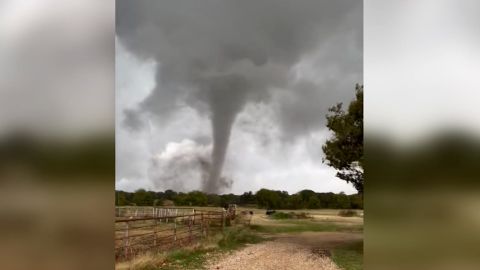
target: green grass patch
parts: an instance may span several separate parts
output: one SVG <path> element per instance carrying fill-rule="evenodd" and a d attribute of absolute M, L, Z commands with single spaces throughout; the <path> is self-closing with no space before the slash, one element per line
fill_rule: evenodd
<path fill-rule="evenodd" d="M 285 220 L 275 225 L 251 225 L 250 228 L 255 231 L 263 233 L 282 233 L 317 232 L 332 232 L 336 231 L 341 232 L 363 232 L 363 225 L 345 225 L 329 222 L 319 222 L 300 220 Z"/>
<path fill-rule="evenodd" d="M 363 241 L 359 241 L 353 243 L 335 248 L 332 252 L 332 260 L 341 268 L 345 270 L 359 270 L 363 269 Z"/>
<path fill-rule="evenodd" d="M 218 246 L 223 250 L 230 250 L 238 248 L 243 246 L 246 244 L 253 244 L 258 243 L 264 240 L 264 238 L 258 235 L 253 231 L 247 228 L 226 228 L 223 234 L 223 238 L 218 242 Z"/>
<path fill-rule="evenodd" d="M 295 224 L 291 225 L 251 225 L 251 229 L 263 233 L 287 233 L 304 232 L 311 231 L 309 232 L 332 231 L 336 231 L 336 226 L 333 224 Z"/>
<path fill-rule="evenodd" d="M 239 228 L 232 227 L 224 229 L 225 231 L 211 238 L 209 243 L 204 243 L 210 246 L 210 248 L 205 248 L 204 246 L 200 246 L 194 249 L 180 249 L 172 252 L 167 255 L 166 260 L 167 264 L 161 268 L 141 269 L 144 270 L 162 269 L 169 270 L 192 269 L 205 269 L 205 264 L 208 258 L 213 255 L 217 255 L 222 252 L 229 251 L 239 248 L 247 244 L 251 244 L 258 243 L 264 240 L 264 238 L 258 235 L 253 231 L 247 228 Z"/>
<path fill-rule="evenodd" d="M 212 249 L 199 248 L 192 250 L 184 250 L 182 249 L 174 251 L 168 255 L 166 259 L 167 265 L 163 267 L 158 269 L 172 270 L 181 269 L 205 269 L 204 265 L 207 259 L 207 253 L 216 251 Z"/>

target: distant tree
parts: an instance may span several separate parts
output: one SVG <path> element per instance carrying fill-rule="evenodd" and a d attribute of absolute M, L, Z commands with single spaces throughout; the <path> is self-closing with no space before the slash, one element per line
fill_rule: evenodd
<path fill-rule="evenodd" d="M 265 189 L 261 189 L 256 193 L 257 203 L 259 207 L 263 207 L 276 209 L 281 208 L 281 196 L 282 192 Z"/>
<path fill-rule="evenodd" d="M 256 203 L 256 199 L 254 194 L 250 191 L 248 192 L 244 192 L 241 196 L 240 194 L 239 200 L 239 204 L 245 205 L 248 204 L 254 204 Z"/>
<path fill-rule="evenodd" d="M 162 203 L 160 202 L 166 199 L 166 198 L 164 193 L 162 192 L 155 192 L 155 196 L 154 194 L 155 199 L 158 199 L 160 201 L 159 204 Z"/>
<path fill-rule="evenodd" d="M 350 202 L 352 210 L 353 209 L 363 209 L 363 199 L 361 195 L 359 194 L 354 194 L 349 196 L 350 198 Z"/>
<path fill-rule="evenodd" d="M 154 197 L 153 194 L 155 193 L 151 192 L 148 192 L 144 189 L 140 189 L 136 191 L 135 192 L 133 196 L 133 203 L 138 206 L 152 206 L 153 204 Z"/>
<path fill-rule="evenodd" d="M 307 205 L 308 209 L 316 209 L 320 208 L 320 201 L 318 197 L 316 196 L 312 196 L 310 197 L 309 197 Z"/>
<path fill-rule="evenodd" d="M 353 184 L 359 193 L 363 194 L 363 187 L 364 183 L 363 172 L 363 86 L 356 84 L 356 99 L 351 102 L 346 113 L 342 108 L 342 102 L 328 109 L 331 114 L 327 114 L 327 126 L 333 133 L 333 137 L 325 142 L 322 148 L 325 155 L 324 162 L 326 161 L 327 165 L 331 166 L 337 170 L 337 177 Z"/>
<path fill-rule="evenodd" d="M 165 198 L 169 200 L 174 200 L 177 195 L 177 192 L 174 191 L 169 189 L 170 190 L 166 190 L 164 193 Z"/>
<path fill-rule="evenodd" d="M 230 193 L 231 194 L 225 194 L 220 196 L 221 200 L 220 199 L 220 204 L 222 207 L 226 207 L 230 204 L 238 204 L 239 202 L 239 196 L 238 196 L 234 194 Z"/>
<path fill-rule="evenodd" d="M 180 193 L 176 193 L 174 197 L 173 195 L 173 200 L 175 204 L 175 205 L 182 206 L 188 205 L 188 195 L 182 192 L 178 192 Z"/>
<path fill-rule="evenodd" d="M 233 193 L 220 195 L 214 194 L 206 194 L 200 191 L 194 191 L 186 193 L 169 190 L 165 192 L 156 192 L 140 189 L 134 192 L 115 191 L 115 203 L 119 206 L 127 205 L 136 206 L 157 206 L 161 205 L 166 206 L 206 206 L 225 207 L 229 204 L 247 204 L 251 205 L 256 204 L 261 208 L 286 209 L 317 209 L 321 208 L 340 209 L 352 208 L 355 209 L 363 209 L 363 196 L 360 194 L 347 195 L 343 192 L 336 194 L 331 192 L 327 193 L 317 193 L 311 190 L 303 190 L 297 193 L 290 195 L 285 191 L 262 189 L 255 194 L 251 192 L 245 192 L 241 195 L 231 194 Z M 167 199 L 167 196 L 174 199 Z"/>
<path fill-rule="evenodd" d="M 191 206 L 206 206 L 208 203 L 208 199 L 207 195 L 199 191 L 191 191 L 193 192 L 189 192 L 187 195 L 186 203 Z"/>
<path fill-rule="evenodd" d="M 302 208 L 309 208 L 308 204 L 311 197 L 316 197 L 316 193 L 314 191 L 306 189 L 299 192 L 298 193 L 300 196 L 302 200 Z"/>
<path fill-rule="evenodd" d="M 337 208 L 344 209 L 350 209 L 351 207 L 350 201 L 348 196 L 344 193 L 342 192 L 336 196 L 337 202 Z"/>
<path fill-rule="evenodd" d="M 221 206 L 221 199 L 219 195 L 215 194 L 208 194 L 207 197 L 207 201 L 208 205 L 213 206 L 217 206 L 217 207 Z"/>
<path fill-rule="evenodd" d="M 116 205 L 121 206 L 129 205 L 129 201 L 127 199 L 127 194 L 125 192 L 121 191 L 116 191 L 115 196 L 116 194 Z"/>
<path fill-rule="evenodd" d="M 292 209 L 300 209 L 304 208 L 303 205 L 303 203 L 301 195 L 297 193 L 298 194 L 293 194 L 290 196 L 289 197 L 287 203 L 287 208 Z"/>

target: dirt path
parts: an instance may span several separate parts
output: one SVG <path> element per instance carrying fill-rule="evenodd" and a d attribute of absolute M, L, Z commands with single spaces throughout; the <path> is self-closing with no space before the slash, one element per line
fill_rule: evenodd
<path fill-rule="evenodd" d="M 242 249 L 216 259 L 207 265 L 207 269 L 215 270 L 219 269 L 226 270 L 232 270 L 236 269 L 247 270 L 265 270 L 270 269 L 274 270 L 289 269 L 297 270 L 304 269 L 335 270 L 339 269 L 332 261 L 328 250 L 342 244 L 363 239 L 362 234 L 352 233 L 328 232 L 303 232 L 305 233 L 287 234 L 281 234 L 275 235 L 275 240 L 254 245 L 250 245 Z"/>
<path fill-rule="evenodd" d="M 288 243 L 279 243 L 272 241 L 248 246 L 242 250 L 236 251 L 207 266 L 207 269 L 215 270 L 219 269 L 226 270 L 274 270 L 288 269 L 295 270 L 313 269 L 326 270 L 338 270 L 339 268 L 327 257 L 314 254 L 308 249 L 296 244 Z"/>

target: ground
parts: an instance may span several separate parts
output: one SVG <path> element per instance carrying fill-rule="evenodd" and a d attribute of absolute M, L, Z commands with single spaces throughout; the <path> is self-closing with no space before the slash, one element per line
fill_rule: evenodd
<path fill-rule="evenodd" d="M 207 269 L 220 269 L 227 270 L 240 269 L 244 270 L 265 269 L 273 269 L 277 270 L 284 269 L 320 269 L 341 269 L 331 260 L 336 258 L 336 262 L 346 269 L 361 269 L 361 265 L 356 262 L 352 264 L 349 260 L 352 254 L 347 247 L 357 244 L 362 246 L 363 240 L 363 233 L 354 231 L 363 223 L 362 219 L 357 217 L 345 218 L 334 216 L 332 211 L 320 213 L 312 211 L 313 221 L 280 221 L 269 218 L 261 213 L 257 213 L 252 221 L 253 228 L 262 228 L 264 237 L 269 237 L 272 241 L 251 245 L 239 250 L 208 260 Z M 323 228 L 346 231 L 301 231 L 305 229 L 319 230 Z M 286 232 L 274 233 L 278 231 Z"/>
<path fill-rule="evenodd" d="M 175 251 L 169 253 L 155 254 L 140 258 L 135 262 L 116 266 L 117 269 L 136 269 L 140 270 L 153 269 L 175 270 L 186 269 L 209 269 L 220 270 L 239 269 L 244 270 L 255 269 L 262 270 L 273 269 L 277 270 L 284 269 L 331 269 L 358 270 L 363 269 L 363 211 L 358 211 L 361 216 L 351 217 L 338 217 L 338 210 L 299 210 L 295 212 L 308 212 L 309 219 L 275 219 L 265 215 L 265 210 L 240 208 L 239 211 L 246 210 L 255 212 L 249 226 L 241 225 L 227 227 L 224 232 L 211 237 L 210 242 L 201 244 L 197 247 Z"/>

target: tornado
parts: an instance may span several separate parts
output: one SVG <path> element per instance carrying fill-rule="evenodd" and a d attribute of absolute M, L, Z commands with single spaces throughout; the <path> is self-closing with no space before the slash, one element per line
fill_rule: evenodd
<path fill-rule="evenodd" d="M 354 0 L 330 1 L 304 0 L 290 1 L 268 0 L 210 0 L 206 1 L 184 0 L 173 1 L 117 0 L 116 5 L 116 39 L 119 44 L 141 61 L 155 61 L 155 85 L 151 91 L 138 105 L 124 112 L 125 119 L 124 123 L 133 132 L 144 129 L 139 120 L 148 118 L 158 127 L 163 128 L 184 107 L 191 107 L 202 117 L 207 117 L 211 122 L 211 141 L 201 142 L 202 147 L 211 151 L 204 157 L 186 159 L 193 162 L 177 162 L 175 177 L 180 181 L 182 173 L 198 170 L 200 176 L 192 180 L 205 192 L 218 194 L 229 187 L 224 167 L 228 162 L 230 138 L 235 131 L 235 120 L 246 105 L 258 103 L 275 105 L 276 118 L 284 135 L 305 133 L 317 123 L 326 110 L 337 98 L 329 100 L 323 93 L 337 91 L 331 87 L 337 84 L 331 82 L 332 72 L 343 69 L 332 65 L 338 58 L 350 71 L 352 64 L 344 59 L 349 55 L 362 51 L 361 31 L 357 31 L 362 12 L 362 1 Z M 300 74 L 308 75 L 300 63 L 306 59 L 314 66 L 328 66 L 323 74 L 319 73 L 318 79 L 313 80 L 308 76 L 296 76 Z M 161 175 L 170 175 L 169 170 L 158 170 L 152 181 L 164 181 Z M 320 91 L 316 81 L 325 81 L 326 86 Z M 351 77 L 349 73 L 342 73 L 339 82 Z M 358 66 L 362 67 L 363 63 L 359 61 Z M 196 165 L 195 160 L 202 160 Z"/>
<path fill-rule="evenodd" d="M 244 77 L 237 75 L 226 75 L 222 76 L 216 76 L 208 79 L 203 84 L 207 89 L 207 100 L 209 104 L 211 113 L 211 121 L 213 145 L 211 157 L 211 163 L 208 178 L 204 179 L 203 186 L 203 191 L 217 193 L 227 186 L 228 182 L 222 176 L 222 171 L 226 156 L 231 133 L 233 124 L 237 115 L 241 110 L 246 102 L 246 97 L 249 90 L 248 82 Z"/>

